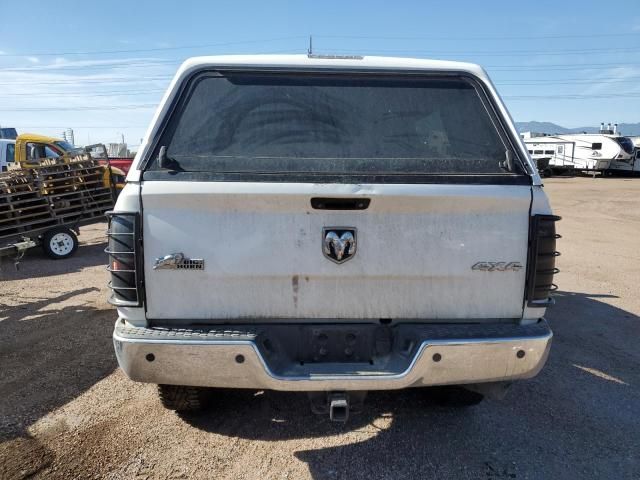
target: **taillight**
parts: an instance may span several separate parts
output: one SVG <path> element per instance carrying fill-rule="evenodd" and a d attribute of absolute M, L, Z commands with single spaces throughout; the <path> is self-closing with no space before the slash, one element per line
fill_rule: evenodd
<path fill-rule="evenodd" d="M 553 282 L 554 275 L 560 271 L 555 266 L 555 258 L 561 254 L 556 250 L 556 240 L 561 237 L 556 232 L 555 223 L 562 218 L 554 215 L 534 215 L 531 219 L 529 241 L 529 256 L 527 278 L 527 306 L 532 307 L 545 307 L 551 303 L 551 293 L 558 288 Z"/>
<path fill-rule="evenodd" d="M 108 285 L 112 292 L 108 302 L 114 305 L 134 307 L 142 305 L 142 267 L 140 249 L 140 229 L 138 213 L 120 212 L 107 212 L 109 223 L 107 234 L 108 240 L 108 245 L 105 251 L 109 256 L 109 261 L 107 269 L 112 276 Z"/>

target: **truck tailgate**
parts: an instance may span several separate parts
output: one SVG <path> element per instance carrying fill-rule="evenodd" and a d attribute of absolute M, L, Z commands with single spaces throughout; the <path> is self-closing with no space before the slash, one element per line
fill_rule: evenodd
<path fill-rule="evenodd" d="M 149 181 L 142 184 L 144 265 L 147 318 L 202 323 L 223 321 L 331 319 L 417 319 L 428 321 L 460 319 L 517 318 L 522 315 L 525 282 L 531 188 L 524 185 L 459 185 L 453 184 L 379 185 L 284 183 Z M 323 256 L 323 228 L 353 228 L 357 239 L 357 254 L 340 265 Z M 319 210 L 311 207 L 312 197 L 365 198 L 372 200 L 364 210 Z M 153 269 L 156 259 L 179 252 L 189 259 L 204 259 L 204 269 Z M 506 269 L 471 268 L 489 262 L 506 262 L 515 267 Z"/>

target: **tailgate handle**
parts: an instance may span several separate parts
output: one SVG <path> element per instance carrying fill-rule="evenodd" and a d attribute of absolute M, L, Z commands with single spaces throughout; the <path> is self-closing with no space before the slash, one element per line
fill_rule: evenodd
<path fill-rule="evenodd" d="M 366 198 L 327 198 L 315 197 L 311 199 L 311 205 L 313 209 L 330 210 L 363 210 L 367 209 L 370 203 L 370 199 Z"/>

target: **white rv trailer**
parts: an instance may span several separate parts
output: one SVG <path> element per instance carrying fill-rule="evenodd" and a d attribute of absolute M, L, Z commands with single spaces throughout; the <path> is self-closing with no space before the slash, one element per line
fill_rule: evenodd
<path fill-rule="evenodd" d="M 609 171 L 611 173 L 624 173 L 636 175 L 640 174 L 640 136 L 627 137 L 633 143 L 633 152 L 632 158 L 628 159 L 612 161 Z"/>
<path fill-rule="evenodd" d="M 613 130 L 610 123 L 605 129 L 603 122 L 600 129 L 600 133 L 605 134 L 613 135 L 624 151 L 624 154 L 620 154 L 616 158 L 612 159 L 609 169 L 607 173 L 621 173 L 625 172 L 629 173 L 634 171 L 637 153 L 635 143 L 631 138 L 623 136 L 618 130 L 618 125 L 614 123 Z"/>
<path fill-rule="evenodd" d="M 612 129 L 610 123 L 607 129 L 602 123 L 599 134 L 569 134 L 557 135 L 535 134 L 530 133 L 522 136 L 530 154 L 538 165 L 540 170 L 555 172 L 570 170 L 589 171 L 605 171 L 616 168 L 624 168 L 632 163 L 635 155 L 633 142 L 629 139 L 620 135 L 617 131 L 617 124 Z"/>

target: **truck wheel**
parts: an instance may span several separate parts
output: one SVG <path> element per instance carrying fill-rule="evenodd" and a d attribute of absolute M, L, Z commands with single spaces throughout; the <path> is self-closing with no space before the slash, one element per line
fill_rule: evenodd
<path fill-rule="evenodd" d="M 44 235 L 42 247 L 45 253 L 52 259 L 62 259 L 67 258 L 74 254 L 78 247 L 78 239 L 74 232 L 67 228 L 62 227 L 49 230 Z"/>
<path fill-rule="evenodd" d="M 208 389 L 199 387 L 174 385 L 158 385 L 158 392 L 161 403 L 165 408 L 179 412 L 194 412 L 199 411 L 206 407 L 210 396 Z"/>

